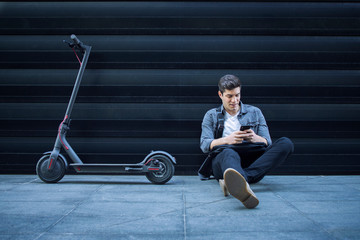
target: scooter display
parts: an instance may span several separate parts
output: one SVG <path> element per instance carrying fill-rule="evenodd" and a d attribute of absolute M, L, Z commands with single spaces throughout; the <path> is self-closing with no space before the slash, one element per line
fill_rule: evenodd
<path fill-rule="evenodd" d="M 66 136 L 70 129 L 70 118 L 77 95 L 90 53 L 92 47 L 83 43 L 73 34 L 71 37 L 71 42 L 63 40 L 69 47 L 73 49 L 80 64 L 80 67 L 67 108 L 64 119 L 59 125 L 57 137 L 52 151 L 45 152 L 36 165 L 36 171 L 39 178 L 46 183 L 55 183 L 61 180 L 65 174 L 68 167 L 73 167 L 77 173 L 115 174 L 129 174 L 144 173 L 149 181 L 156 184 L 165 184 L 174 176 L 176 160 L 172 155 L 164 151 L 151 151 L 141 162 L 134 164 L 125 164 L 83 163 L 79 157 L 67 141 Z M 64 149 L 66 153 L 72 161 L 70 165 L 60 150 Z M 82 60 L 78 57 L 77 52 L 82 53 Z"/>

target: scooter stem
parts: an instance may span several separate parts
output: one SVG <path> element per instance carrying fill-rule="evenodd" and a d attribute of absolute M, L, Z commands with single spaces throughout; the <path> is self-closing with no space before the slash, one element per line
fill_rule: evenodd
<path fill-rule="evenodd" d="M 73 41 L 73 45 L 69 46 L 74 50 L 75 48 L 81 50 L 84 54 L 81 62 L 80 63 L 80 67 L 73 89 L 67 108 L 64 119 L 59 126 L 58 135 L 55 142 L 53 150 L 50 156 L 50 160 L 48 166 L 48 170 L 51 171 L 54 167 L 62 146 L 69 155 L 73 160 L 73 161 L 77 163 L 81 163 L 81 160 L 79 158 L 69 145 L 66 140 L 66 133 L 68 132 L 70 123 L 70 118 L 72 111 L 78 92 L 81 82 L 88 60 L 92 47 L 84 44 L 74 35 L 72 35 L 71 38 Z"/>
<path fill-rule="evenodd" d="M 87 64 L 91 49 L 91 46 L 83 45 L 82 45 L 85 52 L 83 58 L 81 62 L 79 71 L 74 85 L 70 100 L 69 101 L 65 115 L 65 118 L 67 115 L 67 119 L 65 121 L 66 124 L 68 124 L 70 120 L 70 118 L 72 111 L 78 92 L 85 69 Z"/>

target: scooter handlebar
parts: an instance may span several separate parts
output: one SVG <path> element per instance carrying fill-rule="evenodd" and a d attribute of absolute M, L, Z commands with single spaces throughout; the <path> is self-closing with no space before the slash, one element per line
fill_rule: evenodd
<path fill-rule="evenodd" d="M 75 34 L 73 34 L 72 33 L 71 38 L 75 45 L 76 45 L 81 48 L 83 48 L 83 43 L 77 38 Z"/>

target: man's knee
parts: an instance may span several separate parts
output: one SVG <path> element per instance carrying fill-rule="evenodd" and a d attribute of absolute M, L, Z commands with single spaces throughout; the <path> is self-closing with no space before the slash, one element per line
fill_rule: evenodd
<path fill-rule="evenodd" d="M 286 137 L 282 137 L 280 138 L 276 141 L 276 145 L 277 143 L 281 148 L 282 151 L 289 153 L 293 153 L 294 149 L 294 145 L 292 141 L 288 138 Z"/>

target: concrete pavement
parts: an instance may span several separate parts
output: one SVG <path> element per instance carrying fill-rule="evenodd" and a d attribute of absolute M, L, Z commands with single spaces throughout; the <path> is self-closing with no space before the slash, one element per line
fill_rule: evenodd
<path fill-rule="evenodd" d="M 259 184 L 250 185 L 261 202 L 256 209 L 247 209 L 237 200 L 231 196 L 227 197 L 223 196 L 216 180 L 200 181 L 197 176 L 175 176 L 167 185 L 156 185 L 149 183 L 145 176 L 66 175 L 58 184 L 45 184 L 34 175 L 0 175 L 0 239 L 29 239 L 33 240 L 74 239 L 235 239 L 360 239 L 360 176 L 267 176 Z"/>

